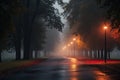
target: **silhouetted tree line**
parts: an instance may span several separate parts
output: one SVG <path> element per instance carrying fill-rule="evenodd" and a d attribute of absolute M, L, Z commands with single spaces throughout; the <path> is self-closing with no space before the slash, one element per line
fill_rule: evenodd
<path fill-rule="evenodd" d="M 46 27 L 53 28 L 58 29 L 56 30 L 62 31 L 63 25 L 61 21 L 60 16 L 58 10 L 53 7 L 53 4 L 57 1 L 60 5 L 64 5 L 63 4 L 62 0 L 0 0 L 0 61 L 1 59 L 1 52 L 4 50 L 11 48 L 15 48 L 16 54 L 16 60 L 22 59 L 21 58 L 21 48 L 23 48 L 24 52 L 24 59 L 31 59 L 32 57 L 32 51 L 35 50 L 35 51 L 43 49 L 43 45 L 45 42 L 46 31 Z"/>
<path fill-rule="evenodd" d="M 115 35 L 114 36 L 118 35 L 116 36 L 118 36 L 116 39 L 117 43 L 118 41 L 117 45 L 119 48 L 120 50 L 120 4 L 119 6 L 120 0 L 97 0 L 98 4 L 99 7 L 105 10 L 106 16 L 105 14 L 105 19 L 110 22 L 110 26 L 111 26 L 113 33 L 114 31 L 114 30 L 118 32 L 114 32 L 117 34 Z"/>
<path fill-rule="evenodd" d="M 70 2 L 64 6 L 64 14 L 66 18 L 67 18 L 69 23 L 72 30 L 71 31 L 73 30 L 73 32 L 77 32 L 82 37 L 84 42 L 87 44 L 90 49 L 104 49 L 104 35 L 101 35 L 100 32 L 101 29 L 98 27 L 102 27 L 101 24 L 102 22 L 107 21 L 111 23 L 111 27 L 113 28 L 117 28 L 120 29 L 119 25 L 120 23 L 120 6 L 119 4 L 120 0 L 70 0 Z M 109 34 L 107 34 L 107 46 L 108 50 L 112 50 L 116 45 L 119 46 L 120 44 L 116 43 L 114 39 L 109 37 Z M 97 4 L 98 2 L 99 4 L 99 5 Z M 101 31 L 104 32 L 104 31 L 105 30 Z M 100 8 L 99 6 L 100 4 Z"/>

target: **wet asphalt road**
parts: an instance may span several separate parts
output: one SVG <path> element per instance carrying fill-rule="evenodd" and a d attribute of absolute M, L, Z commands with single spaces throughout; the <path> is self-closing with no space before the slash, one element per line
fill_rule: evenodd
<path fill-rule="evenodd" d="M 62 59 L 58 58 L 56 59 L 49 59 L 44 62 L 34 66 L 16 71 L 11 72 L 10 74 L 6 74 L 6 76 L 2 77 L 0 75 L 0 80 L 120 80 L 119 75 L 120 77 L 119 71 L 115 71 L 114 69 L 109 68 L 109 66 L 107 67 L 103 65 L 84 65 L 76 63 L 77 62 L 73 59 L 64 59 L 66 58 Z"/>

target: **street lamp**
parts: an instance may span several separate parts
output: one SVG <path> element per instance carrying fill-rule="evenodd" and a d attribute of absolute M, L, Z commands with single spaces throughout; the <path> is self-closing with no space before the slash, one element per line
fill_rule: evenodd
<path fill-rule="evenodd" d="M 73 44 L 73 42 L 70 42 L 70 44 Z"/>
<path fill-rule="evenodd" d="M 105 47 L 104 58 L 105 64 L 107 60 L 107 41 L 106 43 L 107 40 L 106 35 L 106 31 L 108 27 L 106 26 L 104 26 L 105 34 Z"/>
<path fill-rule="evenodd" d="M 73 41 L 76 41 L 76 38 L 73 38 Z"/>
<path fill-rule="evenodd" d="M 72 56 L 72 51 L 73 53 L 72 47 L 73 46 L 69 47 L 72 49 L 70 49 L 71 51 L 70 55 Z M 70 42 L 71 45 L 73 45 L 73 42 Z"/>
<path fill-rule="evenodd" d="M 68 50 L 67 48 L 68 54 L 67 54 L 69 57 L 70 53 L 70 46 L 72 45 L 68 44 Z"/>
<path fill-rule="evenodd" d="M 75 48 L 75 44 L 76 38 L 73 38 L 74 44 L 74 57 L 76 55 Z"/>
<path fill-rule="evenodd" d="M 70 47 L 70 44 L 68 44 L 68 47 Z"/>

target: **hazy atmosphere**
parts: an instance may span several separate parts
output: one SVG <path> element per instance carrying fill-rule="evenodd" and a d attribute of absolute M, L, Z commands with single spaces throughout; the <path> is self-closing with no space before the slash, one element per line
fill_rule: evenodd
<path fill-rule="evenodd" d="M 0 80 L 120 80 L 120 22 L 120 0 L 0 0 Z"/>
<path fill-rule="evenodd" d="M 33 18 L 31 17 L 31 21 L 33 19 L 35 18 L 34 23 L 32 30 L 28 30 L 31 31 L 32 31 L 31 38 L 32 44 L 31 48 L 33 48 L 33 54 L 31 55 L 35 56 L 35 53 L 37 49 L 38 54 L 43 56 L 45 52 L 48 55 L 57 55 L 61 53 L 61 49 L 67 44 L 69 43 L 70 39 L 71 39 L 77 35 L 77 39 L 78 37 L 80 39 L 78 43 L 79 48 L 79 49 L 83 49 L 85 48 L 88 50 L 92 49 L 93 50 L 98 49 L 96 50 L 104 49 L 104 34 L 102 26 L 106 25 L 110 27 L 109 28 L 107 32 L 107 47 L 110 52 L 111 50 L 111 54 L 114 53 L 114 48 L 118 48 L 119 50 L 119 33 L 117 34 L 116 30 L 111 28 L 110 26 L 110 22 L 105 18 L 106 12 L 107 11 L 103 8 L 102 7 L 101 9 L 96 0 L 75 0 L 77 1 L 71 0 L 66 0 L 62 2 L 64 2 L 64 5 L 61 6 L 61 2 L 60 4 L 56 2 L 53 4 L 54 10 L 58 17 L 59 16 L 60 16 L 62 25 L 62 29 L 59 27 L 52 28 L 51 25 L 47 28 L 46 28 L 42 26 L 47 26 L 46 23 L 42 23 L 44 22 L 44 19 L 41 19 L 43 14 L 42 13 L 35 16 L 34 18 L 34 13 L 33 9 L 40 5 L 35 5 L 35 1 L 31 2 L 30 6 L 31 4 L 30 10 L 31 8 L 32 13 L 28 16 L 33 16 Z M 9 60 L 8 57 L 12 59 L 12 56 L 14 60 L 16 51 L 15 53 L 14 47 L 7 51 L 5 50 L 2 54 L 4 57 L 1 58 Z M 21 58 L 23 58 L 25 49 L 22 47 L 26 47 L 25 46 L 21 44 Z M 16 20 L 16 24 L 19 26 L 22 26 L 24 22 L 18 22 L 23 19 Z M 9 55 L 9 52 L 13 52 L 10 56 L 6 56 Z M 12 41 L 12 44 L 9 40 L 10 44 L 14 45 Z M 116 56 L 120 55 L 116 53 L 115 57 Z M 21 32 L 23 32 L 23 30 L 21 27 Z M 38 9 L 37 7 L 36 10 L 39 10 L 40 6 Z M 83 44 L 79 44 L 81 41 L 82 43 Z M 24 42 L 23 40 L 20 41 Z M 115 55 L 112 55 L 110 56 L 114 56 Z M 18 36 L 20 35 L 18 34 L 17 34 Z M 5 52 L 6 54 L 3 53 Z M 22 14 L 21 16 L 23 16 Z M 19 25 L 17 24 L 19 23 Z M 9 35 L 11 35 L 12 33 Z M 73 3 L 75 4 L 72 4 Z M 39 11 L 38 12 L 39 14 Z M 16 29 L 17 31 L 17 28 Z"/>

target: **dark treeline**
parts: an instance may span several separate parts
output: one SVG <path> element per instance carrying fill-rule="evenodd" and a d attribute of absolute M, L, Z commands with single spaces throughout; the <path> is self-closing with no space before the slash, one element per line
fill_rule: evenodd
<path fill-rule="evenodd" d="M 58 10 L 53 7 L 53 5 L 56 1 L 57 2 L 61 5 L 63 5 L 63 2 L 60 0 L 0 0 L 0 55 L 4 50 L 14 48 L 16 52 L 16 60 L 20 60 L 21 58 L 21 47 L 24 51 L 24 58 L 22 59 L 32 59 L 32 54 L 33 50 L 37 51 L 38 50 L 42 50 L 45 42 L 46 30 L 47 26 L 49 28 L 54 28 L 60 31 L 62 31 L 63 24 L 62 23 L 59 14 Z M 1 54 L 0 56 L 0 61 L 1 59 Z"/>
<path fill-rule="evenodd" d="M 83 41 L 87 44 L 90 49 L 104 49 L 104 34 L 103 25 L 107 23 L 108 23 L 112 24 L 110 26 L 112 30 L 107 31 L 107 46 L 108 50 L 112 50 L 115 46 L 118 46 L 120 49 L 120 36 L 119 39 L 117 41 L 112 37 L 111 36 L 113 29 L 118 29 L 119 32 L 120 30 L 120 26 L 119 28 L 120 20 L 120 9 L 119 0 L 70 0 L 70 2 L 63 8 L 65 9 L 64 14 L 67 18 L 71 28 L 71 33 L 77 32 L 75 33 L 77 33 L 82 37 Z M 120 33 L 116 33 L 118 34 Z M 115 34 L 114 36 L 116 36 Z"/>

